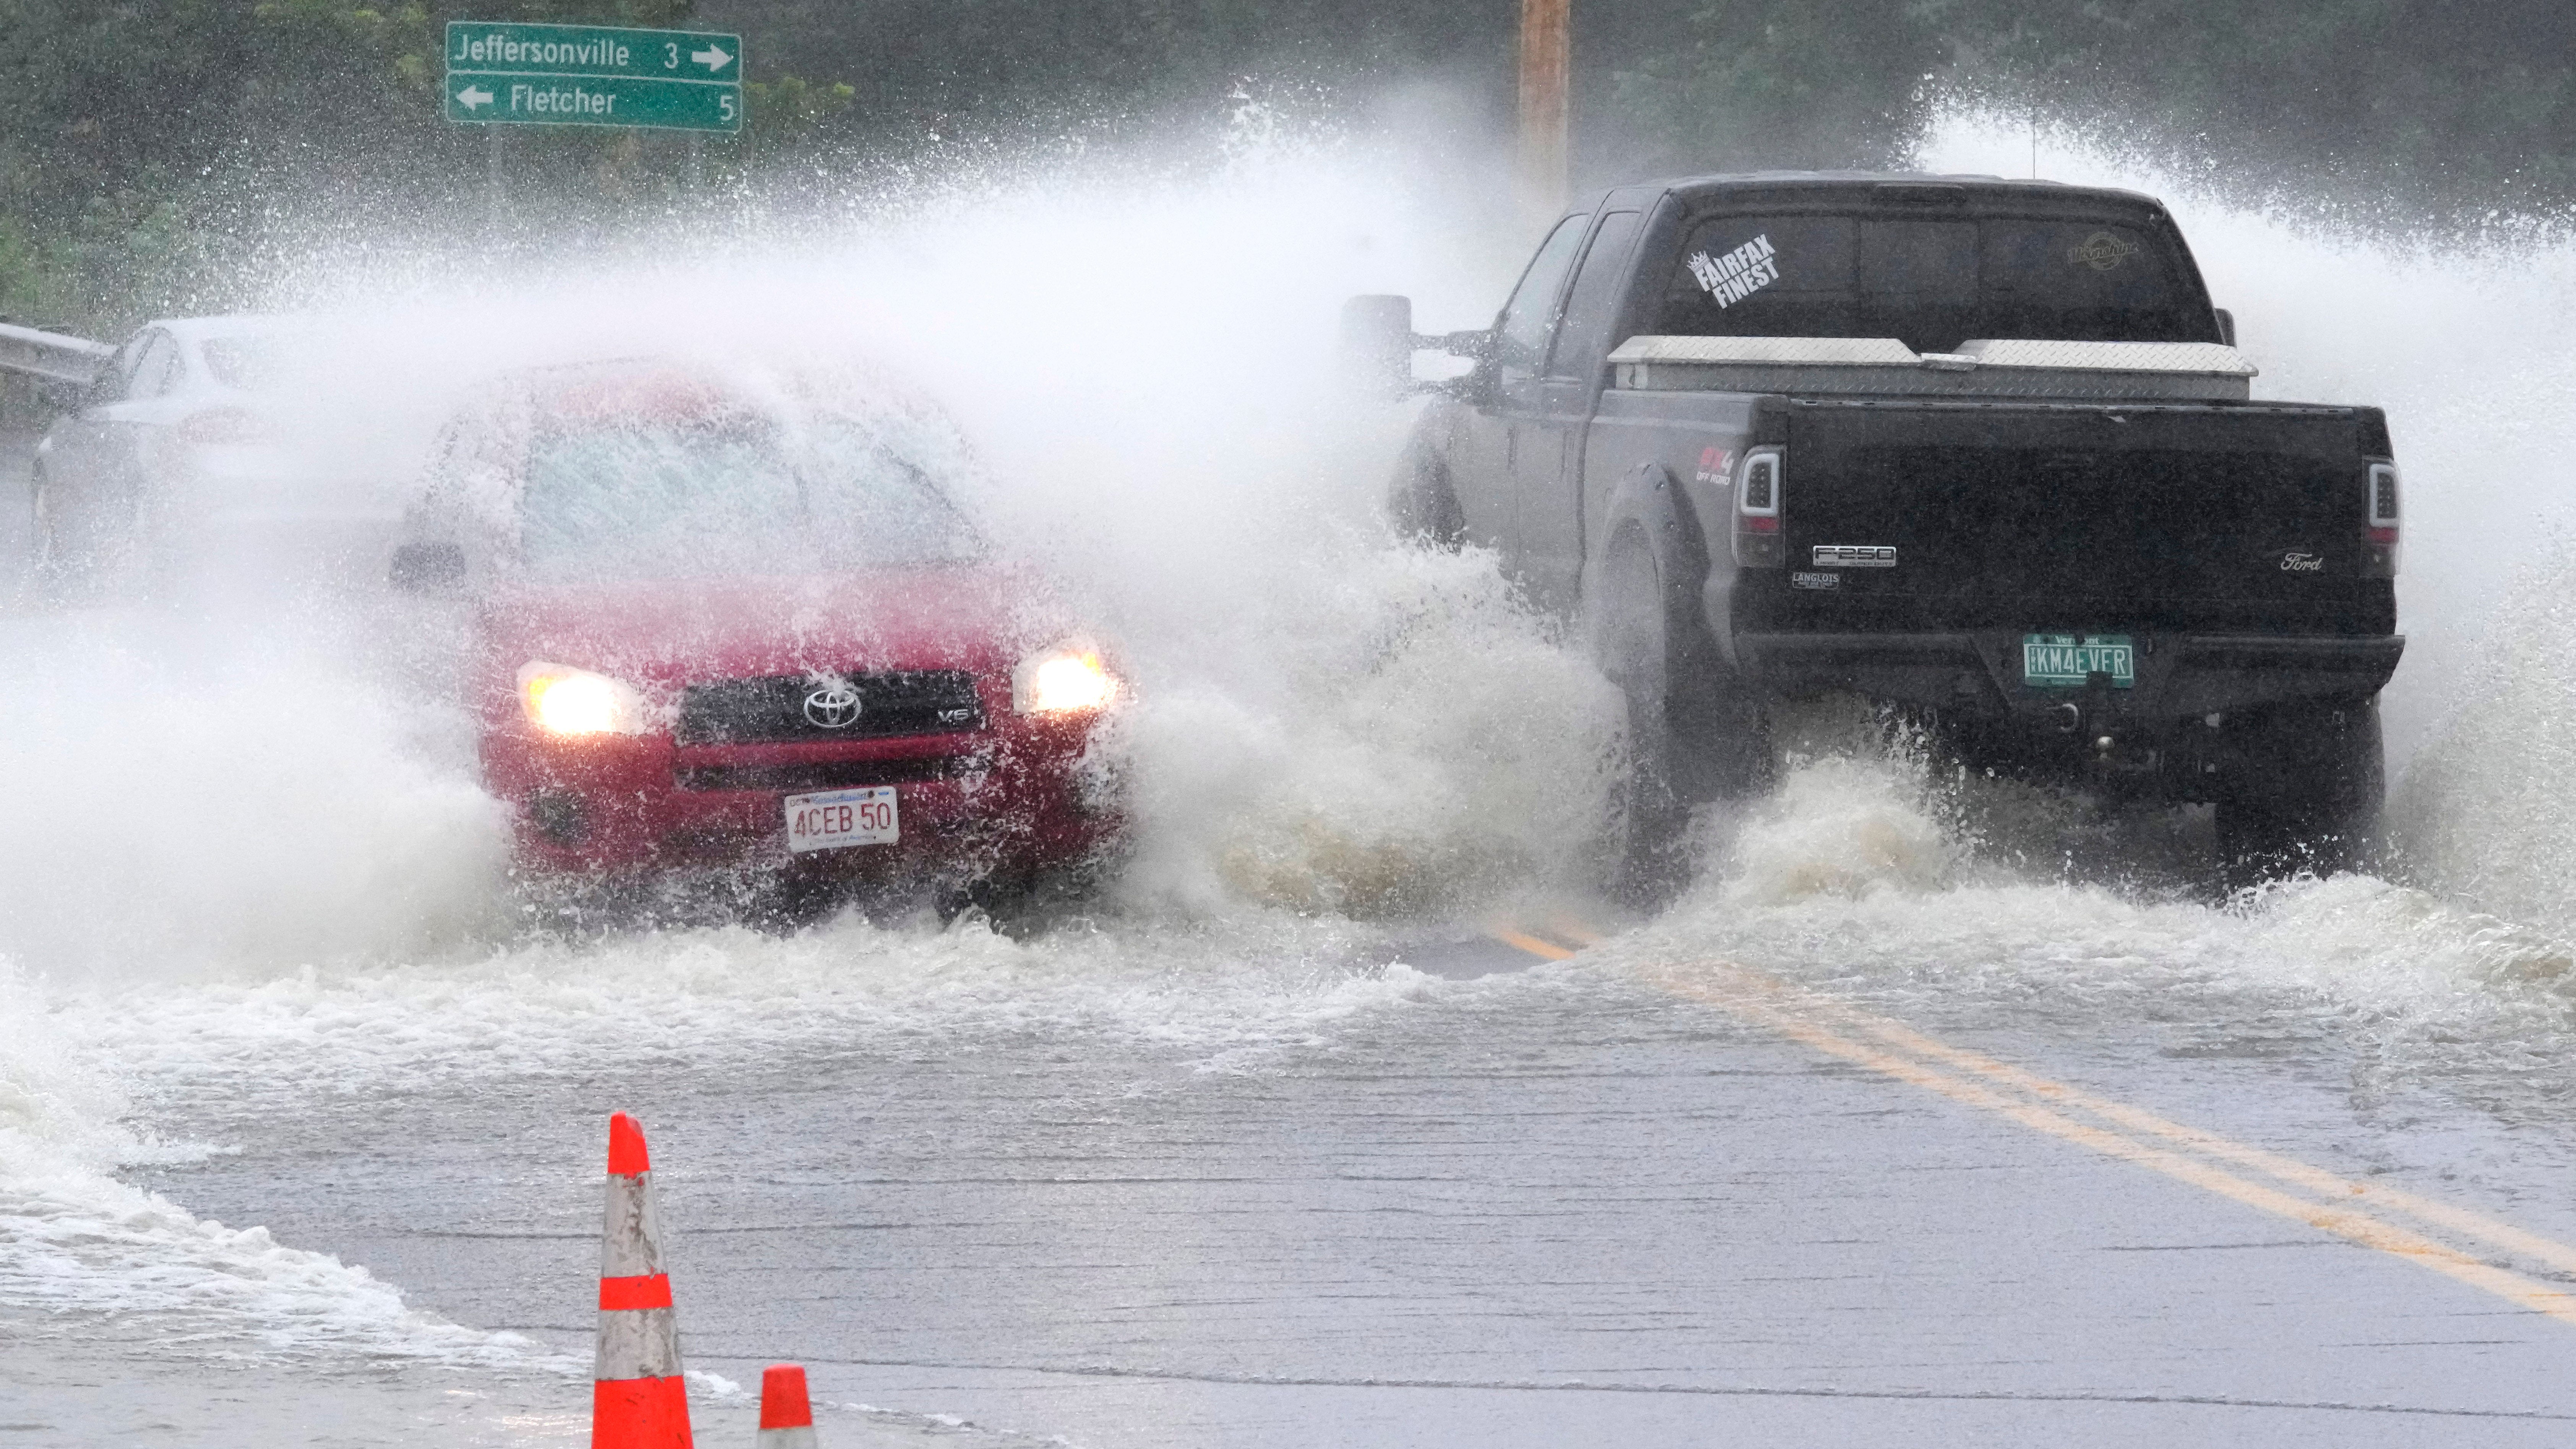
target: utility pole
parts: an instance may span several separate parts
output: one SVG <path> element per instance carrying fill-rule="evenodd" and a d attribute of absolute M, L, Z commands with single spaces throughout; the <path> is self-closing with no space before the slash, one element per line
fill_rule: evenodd
<path fill-rule="evenodd" d="M 1523 0 L 1519 50 L 1520 171 L 1523 193 L 1533 210 L 1552 217 L 1564 203 L 1568 185 L 1570 0 Z"/>

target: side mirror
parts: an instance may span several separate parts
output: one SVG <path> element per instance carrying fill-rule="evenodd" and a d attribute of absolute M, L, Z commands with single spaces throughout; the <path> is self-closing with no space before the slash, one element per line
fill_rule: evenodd
<path fill-rule="evenodd" d="M 2234 346 L 2237 338 L 2235 320 L 2231 310 L 2217 307 L 2214 311 L 2220 334 L 2221 341 L 2228 346 Z"/>
<path fill-rule="evenodd" d="M 420 594 L 452 592 L 463 584 L 467 573 L 467 562 L 463 549 L 451 541 L 404 543 L 394 550 L 388 572 L 388 584 L 397 591 Z"/>
<path fill-rule="evenodd" d="M 1490 328 L 1423 336 L 1412 331 L 1411 301 L 1405 296 L 1372 294 L 1352 297 L 1343 306 L 1340 347 L 1352 385 L 1367 394 L 1397 401 L 1421 392 L 1441 392 L 1464 397 L 1494 353 L 1495 335 Z M 1478 364 L 1479 372 L 1445 382 L 1417 382 L 1412 375 L 1412 354 L 1417 351 L 1441 351 Z"/>
<path fill-rule="evenodd" d="M 1410 298 L 1398 295 L 1359 295 L 1347 300 L 1342 310 L 1340 346 L 1347 377 L 1357 391 L 1391 400 L 1402 399 L 1414 390 L 1411 359 L 1415 343 Z"/>

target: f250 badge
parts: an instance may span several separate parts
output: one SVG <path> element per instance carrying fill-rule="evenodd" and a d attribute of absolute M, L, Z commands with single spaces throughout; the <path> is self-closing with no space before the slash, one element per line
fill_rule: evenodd
<path fill-rule="evenodd" d="M 2323 555 L 2301 550 L 2287 550 L 2278 555 L 2279 568 L 2285 572 L 2308 573 L 2323 573 L 2325 561 Z"/>
<path fill-rule="evenodd" d="M 1897 565 L 1897 551 L 1894 546 L 1874 545 L 1814 545 L 1812 552 L 1812 565 L 1818 568 L 1891 568 Z"/>

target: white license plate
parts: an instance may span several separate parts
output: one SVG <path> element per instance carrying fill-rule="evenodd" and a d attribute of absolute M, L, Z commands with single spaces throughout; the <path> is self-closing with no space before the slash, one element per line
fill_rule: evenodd
<path fill-rule="evenodd" d="M 790 796 L 783 801 L 788 850 L 795 852 L 897 842 L 899 838 L 896 789 L 890 785 Z"/>

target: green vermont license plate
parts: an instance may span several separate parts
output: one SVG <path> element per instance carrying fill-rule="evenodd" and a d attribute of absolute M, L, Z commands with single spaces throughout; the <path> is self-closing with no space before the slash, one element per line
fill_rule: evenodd
<path fill-rule="evenodd" d="M 2112 687 L 2131 688 L 2135 681 L 2135 649 L 2129 635 L 2025 634 L 2023 645 L 2024 680 L 2027 685 L 2050 687 L 2082 687 L 2094 671 L 2107 674 Z"/>

